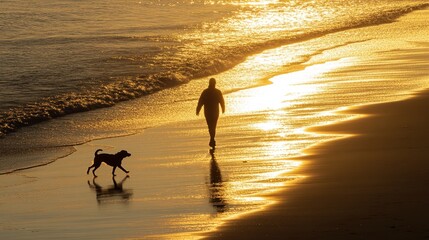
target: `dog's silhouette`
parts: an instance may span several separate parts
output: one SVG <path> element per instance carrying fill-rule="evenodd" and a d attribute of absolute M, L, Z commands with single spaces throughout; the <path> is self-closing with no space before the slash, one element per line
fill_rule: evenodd
<path fill-rule="evenodd" d="M 100 166 L 102 162 L 103 162 L 113 167 L 112 174 L 114 177 L 115 175 L 115 171 L 117 167 L 118 167 L 126 173 L 130 173 L 121 166 L 123 158 L 131 156 L 131 154 L 124 150 L 121 151 L 115 154 L 98 154 L 99 151 L 102 151 L 102 149 L 98 149 L 95 153 L 95 155 L 93 165 L 88 168 L 87 173 L 88 175 L 91 168 L 94 168 L 92 172 L 93 172 L 94 177 L 97 177 L 95 173 L 95 172 Z"/>

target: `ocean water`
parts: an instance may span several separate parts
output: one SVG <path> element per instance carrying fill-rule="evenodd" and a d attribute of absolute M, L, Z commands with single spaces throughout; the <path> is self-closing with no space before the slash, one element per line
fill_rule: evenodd
<path fill-rule="evenodd" d="M 4 0 L 0 8 L 0 153 L 0 173 L 48 163 L 74 151 L 72 146 L 96 139 L 128 134 L 162 123 L 173 122 L 181 119 L 180 113 L 193 110 L 167 108 L 177 102 L 196 100 L 193 92 L 180 92 L 178 86 L 228 70 L 250 57 L 269 49 L 310 41 L 333 33 L 392 22 L 410 12 L 428 7 L 429 2 L 422 0 L 354 0 L 350 1 L 306 0 L 289 1 L 275 0 L 235 0 L 201 1 L 190 0 L 106 1 L 20 1 Z M 325 45 L 314 48 L 291 51 L 278 68 L 290 72 L 309 57 L 326 48 Z M 256 68 L 251 77 L 223 82 L 223 90 L 227 93 L 263 84 L 269 74 L 260 77 Z M 124 102 L 139 98 L 142 109 L 129 109 Z M 106 108 L 119 105 L 125 106 L 113 114 Z M 138 116 L 127 122 L 130 114 L 126 111 L 141 112 Z M 164 117 L 169 110 L 170 117 Z"/>

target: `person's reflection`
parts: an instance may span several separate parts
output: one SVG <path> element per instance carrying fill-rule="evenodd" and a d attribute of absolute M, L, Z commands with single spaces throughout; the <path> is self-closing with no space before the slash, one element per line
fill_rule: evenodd
<path fill-rule="evenodd" d="M 100 185 L 95 182 L 95 178 L 93 178 L 92 183 L 92 185 L 88 179 L 88 183 L 89 187 L 95 191 L 98 204 L 113 203 L 127 203 L 128 201 L 131 197 L 133 195 L 132 190 L 125 189 L 124 190 L 123 185 L 125 181 L 130 176 L 127 176 L 123 178 L 121 182 L 117 183 L 114 176 L 112 179 L 114 185 L 107 188 Z"/>
<path fill-rule="evenodd" d="M 210 152 L 211 156 L 210 167 L 210 184 L 209 186 L 210 202 L 216 210 L 218 212 L 225 212 L 227 207 L 227 204 L 225 198 L 224 187 L 222 179 L 221 171 L 216 160 L 214 153 L 214 149 L 211 149 Z"/>

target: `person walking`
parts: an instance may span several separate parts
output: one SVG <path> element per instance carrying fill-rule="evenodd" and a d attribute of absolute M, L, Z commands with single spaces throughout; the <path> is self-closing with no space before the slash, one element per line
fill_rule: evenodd
<path fill-rule="evenodd" d="M 196 115 L 198 116 L 200 112 L 202 107 L 204 106 L 204 114 L 208 127 L 210 138 L 209 146 L 214 149 L 216 145 L 215 137 L 216 133 L 216 128 L 219 116 L 219 104 L 222 109 L 222 113 L 226 112 L 225 111 L 225 105 L 223 96 L 221 91 L 216 88 L 216 81 L 213 77 L 209 80 L 209 84 L 208 88 L 203 91 L 200 96 L 196 110 Z"/>

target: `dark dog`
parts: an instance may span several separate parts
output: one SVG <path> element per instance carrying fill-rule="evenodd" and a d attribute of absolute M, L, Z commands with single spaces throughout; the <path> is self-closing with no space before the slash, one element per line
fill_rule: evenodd
<path fill-rule="evenodd" d="M 95 172 L 100 166 L 102 162 L 103 162 L 113 167 L 113 171 L 112 172 L 113 176 L 115 176 L 115 171 L 117 167 L 118 167 L 126 173 L 130 173 L 121 166 L 123 158 L 131 156 L 131 154 L 124 150 L 121 151 L 115 154 L 98 154 L 99 151 L 102 151 L 102 149 L 98 149 L 95 153 L 95 155 L 93 165 L 88 168 L 87 173 L 88 175 L 91 168 L 94 168 L 92 172 L 95 177 L 96 177 Z"/>

